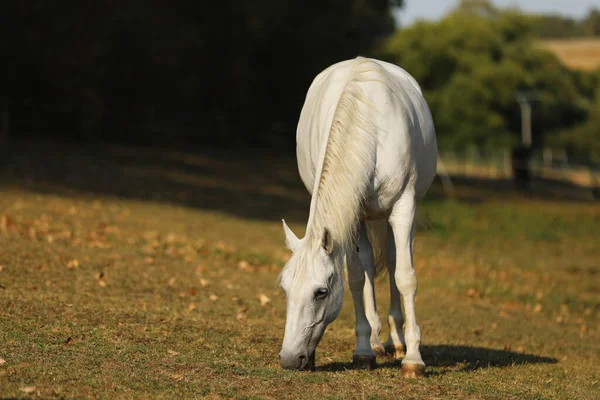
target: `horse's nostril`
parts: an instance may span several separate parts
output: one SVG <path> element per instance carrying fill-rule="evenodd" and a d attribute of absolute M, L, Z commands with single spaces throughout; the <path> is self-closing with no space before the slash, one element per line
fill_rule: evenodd
<path fill-rule="evenodd" d="M 305 355 L 300 355 L 299 358 L 300 361 L 304 361 L 306 357 Z"/>

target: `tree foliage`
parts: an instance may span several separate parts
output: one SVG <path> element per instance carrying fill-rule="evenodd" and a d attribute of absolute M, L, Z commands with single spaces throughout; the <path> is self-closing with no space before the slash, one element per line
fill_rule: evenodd
<path fill-rule="evenodd" d="M 596 87 L 592 82 L 564 67 L 555 56 L 537 47 L 534 42 L 536 28 L 529 17 L 512 10 L 499 11 L 483 0 L 470 0 L 462 2 L 456 10 L 439 22 L 421 22 L 397 32 L 381 47 L 379 55 L 401 66 L 414 76 L 421 85 L 432 110 L 441 147 L 460 150 L 472 144 L 484 149 L 515 145 L 520 142 L 521 118 L 516 96 L 517 91 L 535 92 L 537 96 L 533 106 L 533 138 L 535 146 L 540 146 L 551 136 L 580 123 L 587 117 Z"/>
<path fill-rule="evenodd" d="M 5 57 L 0 65 L 0 97 L 10 108 L 14 131 L 22 134 L 33 131 L 45 134 L 147 143 L 158 142 L 181 142 L 248 143 L 266 145 L 293 143 L 295 125 L 307 88 L 315 74 L 333 62 L 368 53 L 372 45 L 393 32 L 395 27 L 391 12 L 393 7 L 401 6 L 403 1 L 329 0 L 265 0 L 202 2 L 183 0 L 133 0 L 122 3 L 114 0 L 63 0 L 56 2 L 31 0 L 24 2 L 6 2 L 0 17 L 0 49 Z"/>

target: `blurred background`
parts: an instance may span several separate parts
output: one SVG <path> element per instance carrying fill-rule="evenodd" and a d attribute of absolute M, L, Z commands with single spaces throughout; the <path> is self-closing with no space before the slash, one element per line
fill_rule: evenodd
<path fill-rule="evenodd" d="M 76 146 L 76 153 L 119 147 L 205 152 L 209 149 L 230 149 L 227 154 L 249 148 L 280 154 L 295 154 L 295 128 L 306 91 L 315 75 L 334 62 L 360 55 L 377 57 L 400 65 L 419 81 L 433 112 L 444 169 L 452 175 L 517 181 L 518 188 L 530 190 L 533 177 L 563 182 L 586 188 L 579 197 L 596 198 L 599 183 L 600 127 L 600 4 L 594 0 L 542 1 L 439 0 L 423 2 L 407 0 L 334 0 L 217 2 L 171 1 L 33 1 L 4 3 L 0 19 L 0 49 L 4 61 L 0 64 L 1 166 L 33 175 L 48 172 L 46 167 L 73 154 L 63 146 Z"/>

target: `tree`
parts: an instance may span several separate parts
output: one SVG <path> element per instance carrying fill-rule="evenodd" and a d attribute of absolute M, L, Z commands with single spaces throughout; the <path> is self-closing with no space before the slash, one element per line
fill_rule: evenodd
<path fill-rule="evenodd" d="M 570 156 L 575 157 L 580 160 L 587 160 L 600 163 L 600 91 L 598 91 L 595 101 L 590 111 L 590 118 L 576 127 L 561 132 L 553 138 L 550 144 L 556 147 L 564 148 Z"/>
<path fill-rule="evenodd" d="M 399 65 L 412 74 L 421 85 L 431 108 L 439 138 L 439 147 L 460 150 L 474 144 L 483 150 L 516 145 L 520 140 L 521 117 L 515 95 L 520 90 L 535 90 L 538 94 L 533 110 L 534 146 L 541 146 L 546 137 L 581 122 L 586 118 L 588 109 L 580 83 L 571 71 L 564 67 L 554 55 L 535 46 L 532 21 L 529 17 L 514 11 L 496 11 L 487 1 L 464 1 L 457 10 L 439 22 L 421 22 L 399 31 L 382 46 L 379 56 Z"/>
<path fill-rule="evenodd" d="M 600 36 L 600 10 L 594 8 L 590 10 L 587 16 L 583 21 L 582 26 L 583 24 L 583 30 L 585 35 L 590 36 Z"/>
<path fill-rule="evenodd" d="M 97 139 L 138 143 L 177 143 L 189 147 L 192 143 L 245 144 L 293 147 L 295 124 L 310 82 L 323 68 L 342 59 L 369 54 L 372 47 L 395 30 L 391 9 L 402 5 L 403 0 L 289 0 L 285 1 L 267 0 L 196 2 L 188 0 L 133 0 L 122 3 L 101 0 L 48 2 L 41 0 L 31 0 L 24 2 L 8 2 L 0 15 L 0 50 L 9 56 L 0 65 L 0 98 L 7 98 L 17 131 L 63 137 Z M 37 127 L 24 127 L 34 114 L 39 115 Z"/>

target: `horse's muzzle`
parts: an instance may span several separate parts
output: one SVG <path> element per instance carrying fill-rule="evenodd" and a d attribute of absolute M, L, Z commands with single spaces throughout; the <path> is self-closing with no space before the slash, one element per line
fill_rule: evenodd
<path fill-rule="evenodd" d="M 315 355 L 314 351 L 309 357 L 306 353 L 298 354 L 293 354 L 286 352 L 282 351 L 279 355 L 280 364 L 282 368 L 286 369 L 299 370 L 310 370 L 314 371 L 315 367 Z"/>

